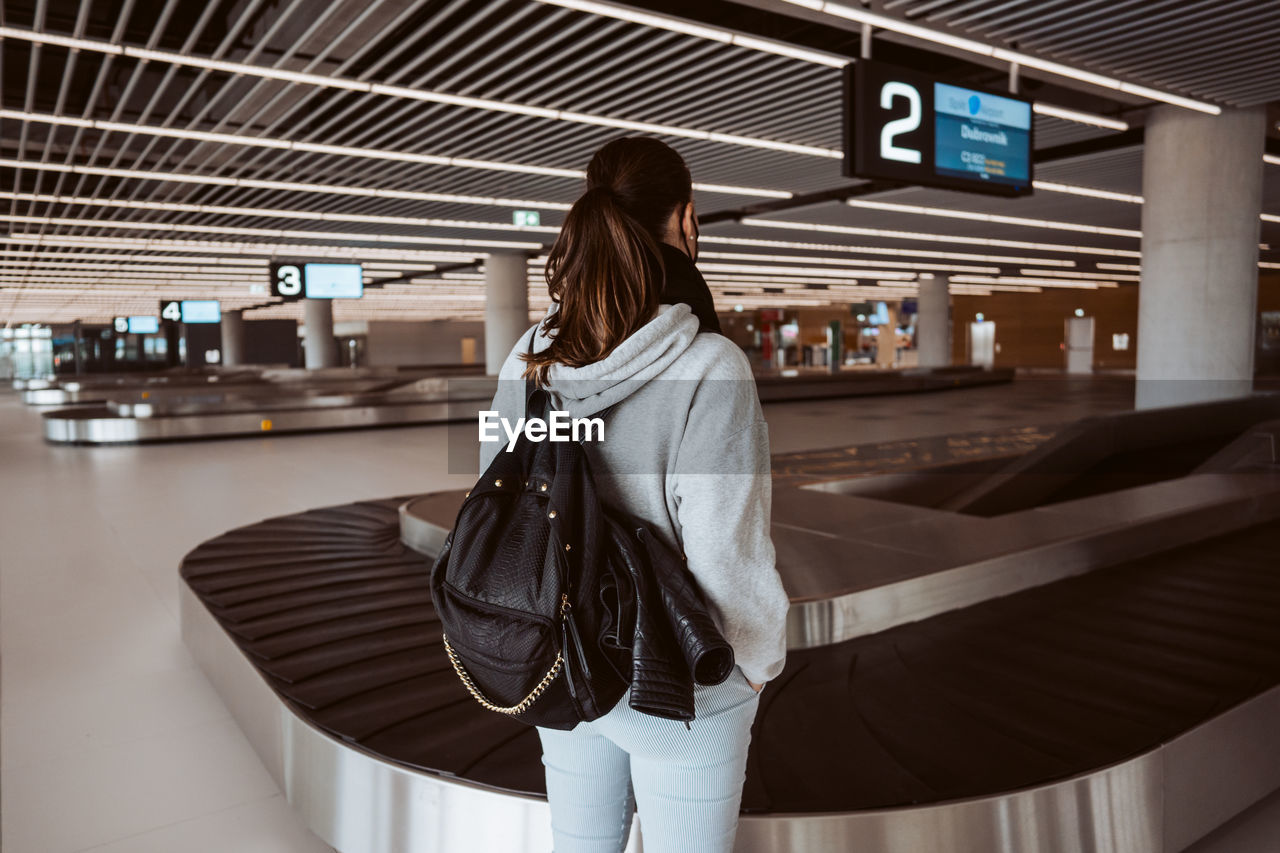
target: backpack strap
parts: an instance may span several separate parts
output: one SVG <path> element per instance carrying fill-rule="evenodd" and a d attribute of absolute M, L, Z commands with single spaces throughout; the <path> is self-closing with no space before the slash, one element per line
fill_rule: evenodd
<path fill-rule="evenodd" d="M 525 378 L 525 418 L 534 416 L 545 417 L 549 404 L 549 399 L 546 391 L 538 387 L 532 378 Z M 538 324 L 530 334 L 530 339 L 527 350 L 529 356 L 534 354 L 534 344 L 541 324 Z"/>
<path fill-rule="evenodd" d="M 525 378 L 525 414 L 526 418 L 533 416 L 545 417 L 549 408 L 549 396 L 545 389 L 540 389 L 531 378 Z M 541 325 L 540 323 L 531 334 L 527 351 L 530 356 L 534 353 L 534 344 Z M 608 415 L 617 404 L 616 402 L 594 414 L 591 416 L 602 418 Z"/>

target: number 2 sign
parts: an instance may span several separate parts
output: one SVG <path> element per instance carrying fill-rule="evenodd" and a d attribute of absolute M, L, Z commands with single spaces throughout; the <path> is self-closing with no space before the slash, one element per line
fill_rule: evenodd
<path fill-rule="evenodd" d="M 1025 195 L 1032 191 L 1032 130 L 1030 101 L 973 87 L 962 81 L 948 83 L 923 72 L 860 59 L 844 70 L 844 175 L 1008 196 Z"/>
<path fill-rule="evenodd" d="M 845 175 L 896 180 L 916 184 L 928 183 L 933 176 L 932 97 L 932 79 L 923 73 L 861 59 L 845 70 Z"/>

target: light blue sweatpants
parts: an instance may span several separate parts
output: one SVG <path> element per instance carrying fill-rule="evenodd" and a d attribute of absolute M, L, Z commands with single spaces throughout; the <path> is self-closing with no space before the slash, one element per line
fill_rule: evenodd
<path fill-rule="evenodd" d="M 556 853 L 621 853 L 628 838 L 633 809 L 638 808 L 645 853 L 730 853 L 736 831 L 752 722 L 760 699 L 737 666 L 724 684 L 695 688 L 695 720 L 689 725 L 637 712 L 629 707 L 629 693 L 608 713 L 594 721 L 579 723 L 571 732 L 539 728 Z"/>

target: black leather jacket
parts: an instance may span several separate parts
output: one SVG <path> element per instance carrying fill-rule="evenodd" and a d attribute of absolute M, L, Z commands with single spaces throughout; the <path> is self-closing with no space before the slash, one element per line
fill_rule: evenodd
<path fill-rule="evenodd" d="M 694 719 L 694 683 L 709 685 L 724 682 L 734 667 L 733 651 L 713 620 L 698 584 L 680 556 L 644 526 L 627 525 L 625 520 L 609 517 L 610 531 L 617 546 L 618 563 L 606 578 L 602 595 L 608 615 L 602 628 L 601 645 L 630 651 L 630 706 L 640 712 L 687 722 Z"/>

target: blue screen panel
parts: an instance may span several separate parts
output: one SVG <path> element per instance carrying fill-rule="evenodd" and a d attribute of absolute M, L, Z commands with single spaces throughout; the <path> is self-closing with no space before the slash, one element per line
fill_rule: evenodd
<path fill-rule="evenodd" d="M 361 298 L 363 290 L 363 279 L 362 266 L 358 264 L 306 263 L 304 268 L 305 294 L 307 298 L 335 299 L 348 298 Z"/>
<path fill-rule="evenodd" d="M 128 332 L 132 334 L 151 334 L 158 333 L 159 329 L 159 318 L 154 316 L 132 316 L 128 318 Z"/>
<path fill-rule="evenodd" d="M 201 323 L 220 323 L 220 303 L 216 300 L 183 300 L 181 306 L 182 322 L 190 324 Z"/>
<path fill-rule="evenodd" d="M 935 170 L 938 175 L 977 181 L 989 181 L 1025 188 L 1030 179 L 1031 106 L 1028 102 L 935 82 Z"/>

